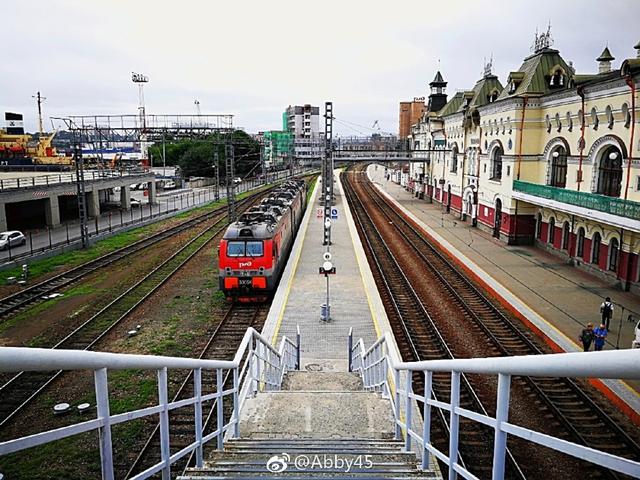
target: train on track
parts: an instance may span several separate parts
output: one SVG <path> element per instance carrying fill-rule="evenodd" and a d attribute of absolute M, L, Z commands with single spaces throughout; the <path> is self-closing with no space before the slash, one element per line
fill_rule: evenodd
<path fill-rule="evenodd" d="M 276 289 L 306 207 L 307 191 L 306 183 L 302 180 L 292 180 L 286 182 L 273 191 L 257 205 L 250 208 L 229 226 L 220 243 L 218 255 L 219 263 L 219 285 L 228 300 L 236 302 L 258 302 L 267 300 Z"/>

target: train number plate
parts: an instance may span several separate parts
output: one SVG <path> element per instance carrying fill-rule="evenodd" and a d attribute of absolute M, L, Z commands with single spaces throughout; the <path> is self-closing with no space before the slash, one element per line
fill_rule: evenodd
<path fill-rule="evenodd" d="M 239 285 L 242 286 L 251 286 L 252 282 L 252 279 L 250 278 L 240 278 L 239 281 Z"/>

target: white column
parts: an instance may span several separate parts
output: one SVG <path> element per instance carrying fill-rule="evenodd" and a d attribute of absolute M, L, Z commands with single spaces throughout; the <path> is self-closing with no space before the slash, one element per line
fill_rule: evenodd
<path fill-rule="evenodd" d="M 121 208 L 125 210 L 130 210 L 131 206 L 130 202 L 131 196 L 130 189 L 130 185 L 124 185 L 121 187 L 120 194 L 120 198 Z"/>
<path fill-rule="evenodd" d="M 45 199 L 45 210 L 46 224 L 50 226 L 60 225 L 60 216 L 59 203 L 58 196 L 55 194 Z"/>

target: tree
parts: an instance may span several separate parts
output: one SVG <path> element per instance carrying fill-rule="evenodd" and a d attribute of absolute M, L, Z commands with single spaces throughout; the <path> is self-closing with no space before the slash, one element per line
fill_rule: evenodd
<path fill-rule="evenodd" d="M 215 176 L 214 159 L 216 150 L 218 154 L 218 160 L 221 178 L 225 173 L 225 134 L 215 133 L 204 139 L 165 139 L 166 166 L 180 166 L 184 177 L 195 176 L 211 177 Z M 243 176 L 252 171 L 260 161 L 260 145 L 250 135 L 240 130 L 235 130 L 232 135 L 232 139 L 234 146 L 234 171 L 239 176 Z M 162 160 L 162 142 L 150 146 L 149 151 L 158 165 Z"/>

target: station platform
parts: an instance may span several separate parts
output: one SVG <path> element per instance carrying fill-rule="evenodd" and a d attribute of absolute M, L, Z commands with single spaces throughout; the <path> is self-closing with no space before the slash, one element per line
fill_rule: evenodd
<path fill-rule="evenodd" d="M 323 217 L 316 215 L 322 206 L 319 197 L 321 182 L 318 181 L 313 192 L 289 260 L 263 330 L 263 335 L 273 339 L 272 343 L 277 345 L 283 335 L 294 339 L 298 325 L 303 334 L 301 341 L 301 356 L 307 368 L 328 371 L 347 371 L 347 341 L 350 328 L 353 328 L 355 338 L 363 338 L 367 346 L 377 341 L 381 327 L 375 323 L 387 316 L 381 304 L 376 307 L 369 300 L 361 270 L 354 246 L 354 237 L 347 222 L 351 219 L 341 188 L 334 188 L 338 218 L 332 221 L 332 243 L 330 250 L 337 273 L 329 277 L 331 321 L 321 321 L 321 306 L 326 300 L 326 278 L 319 273 L 327 247 L 323 245 Z M 338 183 L 338 170 L 334 176 Z"/>
<path fill-rule="evenodd" d="M 380 191 L 385 192 L 390 199 L 458 261 L 461 266 L 473 275 L 499 299 L 501 303 L 532 327 L 554 351 L 574 352 L 583 350 L 577 338 L 588 321 L 597 326 L 601 319 L 599 308 L 605 297 L 610 296 L 615 306 L 605 349 L 630 348 L 638 318 L 635 312 L 640 312 L 640 298 L 635 294 L 624 292 L 585 272 L 569 265 L 550 253 L 532 246 L 509 246 L 494 238 L 489 234 L 462 221 L 456 213 L 446 213 L 443 205 L 419 199 L 399 185 L 384 177 L 385 166 L 371 165 L 368 170 L 369 177 Z M 621 408 L 636 418 L 640 418 L 640 381 L 608 381 L 602 381 L 606 386 L 604 393 Z M 628 320 L 629 315 L 636 319 L 632 322 Z"/>

